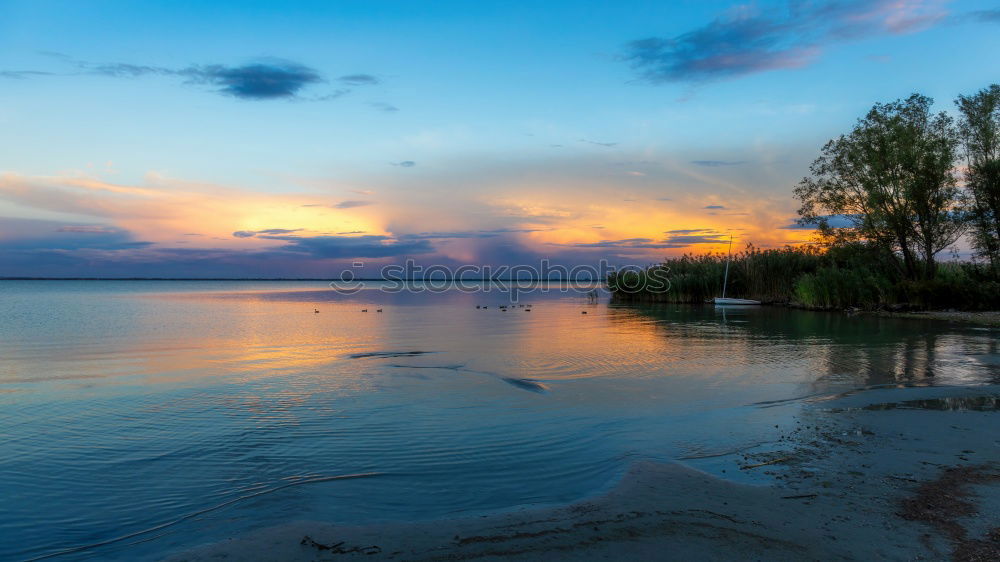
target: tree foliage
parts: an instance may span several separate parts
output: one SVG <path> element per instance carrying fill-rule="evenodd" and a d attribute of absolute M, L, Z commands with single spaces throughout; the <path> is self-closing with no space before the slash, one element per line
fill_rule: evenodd
<path fill-rule="evenodd" d="M 970 210 L 972 226 L 972 242 L 979 255 L 989 261 L 995 273 L 1000 272 L 1000 85 L 994 84 L 970 96 L 959 96 L 956 102 L 961 114 L 959 129 L 966 169 L 966 183 L 972 199 Z"/>
<path fill-rule="evenodd" d="M 954 243 L 962 233 L 965 223 L 962 213 L 963 196 L 953 169 L 959 144 L 957 128 L 946 113 L 931 113 L 932 99 L 917 93 L 904 100 L 876 104 L 855 126 L 851 132 L 828 142 L 810 168 L 811 176 L 803 179 L 794 192 L 801 203 L 799 223 L 818 225 L 823 236 L 834 242 L 863 242 L 898 252 L 902 259 L 901 268 L 908 278 L 933 278 L 936 268 L 935 255 Z M 847 222 L 848 227 L 834 227 L 833 216 Z"/>

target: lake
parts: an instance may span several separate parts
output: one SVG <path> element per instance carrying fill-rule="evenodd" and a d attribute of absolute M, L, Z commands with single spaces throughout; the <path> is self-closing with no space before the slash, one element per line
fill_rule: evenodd
<path fill-rule="evenodd" d="M 997 330 L 954 324 L 764 307 L 717 310 L 710 306 L 612 304 L 602 292 L 595 303 L 586 293 L 539 285 L 519 294 L 517 304 L 496 289 L 386 292 L 384 283 L 370 283 L 353 295 L 335 291 L 322 282 L 196 281 L 0 281 L 0 559 L 27 559 L 57 555 L 62 559 L 148 559 L 294 519 L 351 523 L 427 519 L 567 502 L 607 489 L 635 460 L 676 460 L 709 472 L 719 472 L 717 458 L 769 446 L 805 403 L 853 390 L 890 385 L 976 385 L 1000 382 L 1000 346 Z"/>

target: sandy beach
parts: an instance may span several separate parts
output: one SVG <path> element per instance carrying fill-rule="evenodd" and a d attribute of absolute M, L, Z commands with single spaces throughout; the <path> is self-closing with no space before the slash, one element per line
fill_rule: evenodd
<path fill-rule="evenodd" d="M 233 560 L 320 560 L 350 557 L 392 560 L 508 560 L 692 559 L 825 560 L 876 559 L 988 560 L 1000 557 L 1000 442 L 997 431 L 999 386 L 875 389 L 832 398 L 810 399 L 798 417 L 795 430 L 777 436 L 766 450 L 711 459 L 715 472 L 758 475 L 761 485 L 738 483 L 698 470 L 700 460 L 687 465 L 637 462 L 610 492 L 561 507 L 523 507 L 509 512 L 435 521 L 347 527 L 314 521 L 297 521 L 169 556 L 170 561 Z"/>

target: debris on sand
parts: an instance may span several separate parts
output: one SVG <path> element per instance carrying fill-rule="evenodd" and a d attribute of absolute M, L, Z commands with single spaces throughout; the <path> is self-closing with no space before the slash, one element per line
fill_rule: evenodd
<path fill-rule="evenodd" d="M 952 559 L 961 561 L 1000 560 L 1000 527 L 995 527 L 981 539 L 970 538 L 968 530 L 958 519 L 976 515 L 978 512 L 970 486 L 1000 481 L 1000 473 L 996 466 L 980 465 L 947 468 L 934 480 L 921 484 L 915 491 L 914 495 L 901 502 L 901 511 L 897 514 L 907 520 L 924 522 L 931 525 L 948 537 L 954 546 Z"/>

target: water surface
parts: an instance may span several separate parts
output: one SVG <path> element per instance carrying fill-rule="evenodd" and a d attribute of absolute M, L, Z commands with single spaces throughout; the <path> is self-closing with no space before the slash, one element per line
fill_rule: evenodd
<path fill-rule="evenodd" d="M 63 552 L 63 559 L 147 559 L 256 528 L 304 518 L 350 523 L 447 517 L 534 504 L 566 503 L 608 487 L 637 458 L 694 462 L 771 442 L 805 400 L 877 385 L 975 385 L 1000 381 L 997 331 L 938 322 L 860 317 L 772 308 L 716 310 L 709 306 L 609 305 L 605 295 L 595 304 L 579 293 L 528 291 L 512 309 L 505 293 L 384 293 L 374 288 L 343 296 L 316 282 L 0 281 L 0 559 L 26 559 Z M 361 473 L 366 478 L 332 479 Z"/>

